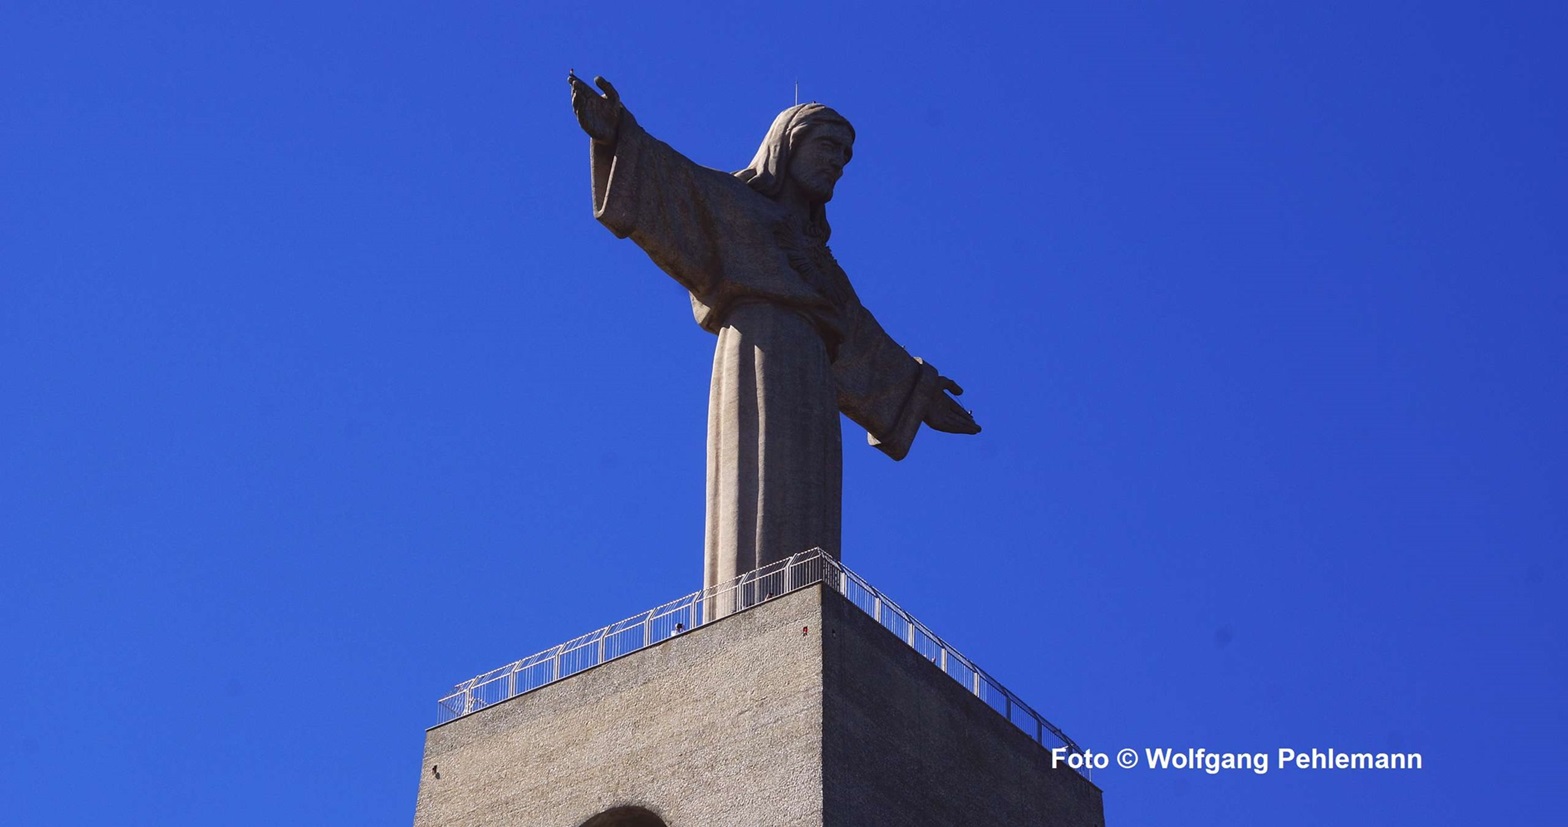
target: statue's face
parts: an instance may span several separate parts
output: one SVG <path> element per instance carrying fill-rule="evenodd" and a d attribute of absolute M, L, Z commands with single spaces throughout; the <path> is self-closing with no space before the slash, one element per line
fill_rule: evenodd
<path fill-rule="evenodd" d="M 810 129 L 801 140 L 790 148 L 789 174 L 793 181 L 815 201 L 824 202 L 831 200 L 835 186 L 852 154 L 853 134 L 845 127 L 835 124 L 827 124 Z"/>

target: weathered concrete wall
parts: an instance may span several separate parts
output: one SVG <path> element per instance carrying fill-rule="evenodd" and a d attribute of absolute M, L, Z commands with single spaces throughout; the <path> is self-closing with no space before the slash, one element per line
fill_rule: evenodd
<path fill-rule="evenodd" d="M 1051 769 L 1049 753 L 941 670 L 834 591 L 824 591 L 824 827 L 867 827 L 886 824 L 904 827 L 988 827 L 1003 825 L 1066 827 L 1103 827 L 1101 790 L 1066 767 Z"/>
<path fill-rule="evenodd" d="M 577 827 L 592 816 L 617 805 L 639 805 L 659 814 L 671 827 L 793 827 L 821 823 L 821 674 L 820 599 L 818 589 L 805 589 L 428 731 L 414 827 Z"/>
<path fill-rule="evenodd" d="M 1069 769 L 1051 770 L 1048 753 L 975 697 L 832 590 L 812 586 L 429 731 L 414 827 L 573 827 L 614 806 L 636 805 L 658 813 L 669 827 L 954 827 L 1008 825 L 1102 827 L 1101 791 Z"/>

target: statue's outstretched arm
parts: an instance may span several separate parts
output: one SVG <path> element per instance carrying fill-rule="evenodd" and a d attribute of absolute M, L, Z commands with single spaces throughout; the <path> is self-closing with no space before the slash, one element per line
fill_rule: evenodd
<path fill-rule="evenodd" d="M 923 360 L 912 356 L 886 333 L 871 313 L 860 306 L 848 336 L 839 345 L 833 368 L 838 390 L 838 405 L 844 414 L 867 429 L 869 442 L 895 460 L 904 459 L 922 424 L 939 431 L 970 435 L 981 431 L 971 414 L 948 394 L 962 394 L 962 388 Z"/>
<path fill-rule="evenodd" d="M 573 111 L 582 129 L 591 137 L 591 173 L 594 216 L 618 237 L 632 239 L 663 270 L 694 295 L 702 296 L 712 291 L 723 274 L 724 248 L 738 244 L 749 213 L 736 207 L 741 198 L 756 198 L 747 187 L 726 173 L 701 167 L 643 130 L 623 104 L 616 88 L 602 77 L 594 78 L 602 94 L 576 75 L 569 74 Z"/>

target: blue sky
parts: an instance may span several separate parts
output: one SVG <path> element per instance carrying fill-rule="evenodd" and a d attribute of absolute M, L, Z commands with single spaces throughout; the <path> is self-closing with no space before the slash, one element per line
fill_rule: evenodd
<path fill-rule="evenodd" d="M 457 681 L 699 587 L 705 414 L 711 347 L 677 286 L 591 218 L 587 142 L 570 115 L 566 69 L 611 77 L 644 127 L 704 165 L 740 169 L 793 93 L 833 105 L 857 126 L 855 155 L 831 207 L 836 255 L 891 335 L 960 382 L 985 433 L 973 438 L 927 433 L 895 464 L 846 426 L 844 559 L 1089 748 L 1419 750 L 1427 768 L 1405 774 L 1099 772 L 1110 825 L 1560 823 L 1562 778 L 1568 422 L 1568 130 L 1561 94 L 1568 15 L 1560 4 L 795 4 L 9 3 L 0 18 L 0 643 L 9 676 L 0 695 L 0 797 L 13 824 L 408 823 L 435 699 Z"/>

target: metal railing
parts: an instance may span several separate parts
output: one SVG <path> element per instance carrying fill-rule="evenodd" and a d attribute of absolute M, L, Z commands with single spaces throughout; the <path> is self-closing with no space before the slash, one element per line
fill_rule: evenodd
<path fill-rule="evenodd" d="M 444 723 L 657 643 L 794 590 L 819 583 L 830 586 L 1048 750 L 1057 745 L 1081 755 L 1083 750 L 1067 735 L 860 576 L 820 549 L 812 549 L 609 625 L 458 684 L 450 694 L 438 700 L 437 725 Z M 1087 778 L 1090 774 L 1087 766 L 1078 771 Z"/>

